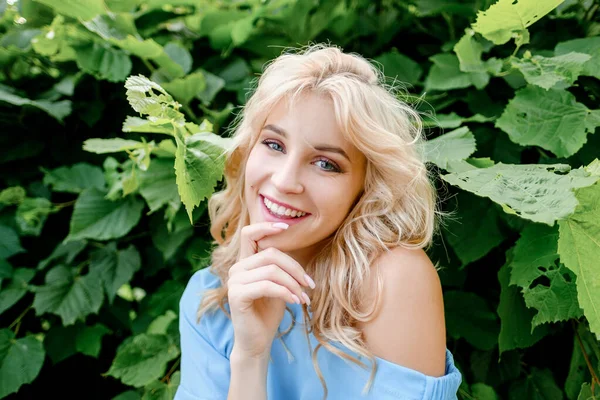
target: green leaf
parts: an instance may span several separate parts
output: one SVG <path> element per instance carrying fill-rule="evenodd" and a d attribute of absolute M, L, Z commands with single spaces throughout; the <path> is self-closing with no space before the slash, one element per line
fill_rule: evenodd
<path fill-rule="evenodd" d="M 60 325 L 54 326 L 44 335 L 44 347 L 53 364 L 57 364 L 62 361 L 76 354 L 75 341 L 76 337 L 82 326 L 81 322 L 76 324 L 64 327 Z"/>
<path fill-rule="evenodd" d="M 499 213 L 489 200 L 483 200 L 471 194 L 463 192 L 459 192 L 456 196 L 456 207 L 459 211 L 458 216 L 454 219 L 449 220 L 447 226 L 444 231 L 444 236 L 461 262 L 461 268 L 483 257 L 500 244 L 504 240 L 504 236 L 500 230 L 499 225 Z"/>
<path fill-rule="evenodd" d="M 117 354 L 107 374 L 121 380 L 124 384 L 136 387 L 142 387 L 163 376 L 168 362 L 179 355 L 178 347 L 165 335 L 141 334 L 129 339 L 122 343 L 117 350 Z"/>
<path fill-rule="evenodd" d="M 147 332 L 149 334 L 167 334 L 167 330 L 170 324 L 177 319 L 177 314 L 171 310 L 167 310 L 167 312 L 163 315 L 158 316 L 157 318 L 152 321 L 148 327 Z"/>
<path fill-rule="evenodd" d="M 99 154 L 103 154 L 110 153 L 119 152 L 127 150 L 133 150 L 142 148 L 146 146 L 146 143 L 133 140 L 128 140 L 120 138 L 104 139 L 99 139 L 95 138 L 84 141 L 83 146 L 83 150 L 94 153 Z"/>
<path fill-rule="evenodd" d="M 592 58 L 584 64 L 581 73 L 581 75 L 593 76 L 600 80 L 600 37 L 590 37 L 571 40 L 564 42 L 558 43 L 555 48 L 555 54 L 558 56 L 574 52 L 589 54 Z"/>
<path fill-rule="evenodd" d="M 142 114 L 149 115 L 151 121 L 164 123 L 170 121 L 179 126 L 184 126 L 184 117 L 178 110 L 180 106 L 161 86 L 141 75 L 129 77 L 125 83 L 127 99 L 134 110 Z M 160 93 L 156 95 L 155 91 Z M 164 119 L 164 121 L 159 120 Z"/>
<path fill-rule="evenodd" d="M 0 314 L 7 310 L 19 301 L 28 291 L 28 283 L 35 275 L 35 270 L 27 268 L 18 268 L 13 271 L 11 282 L 7 285 L 3 285 L 2 289 L 0 292 Z"/>
<path fill-rule="evenodd" d="M 596 393 L 592 393 L 592 388 L 590 384 L 588 383 L 583 383 L 581 387 L 581 390 L 577 398 L 577 400 L 596 400 L 600 394 L 600 389 L 598 389 L 598 385 L 596 383 L 594 391 Z"/>
<path fill-rule="evenodd" d="M 110 47 L 108 44 L 95 41 L 86 45 L 75 47 L 76 53 L 76 62 L 80 69 L 94 76 L 98 79 L 103 79 L 112 82 L 122 82 L 130 75 L 132 67 L 132 63 L 129 56 L 124 51 Z"/>
<path fill-rule="evenodd" d="M 188 136 L 183 139 L 177 137 L 177 150 L 175 162 L 176 180 L 181 199 L 186 208 L 191 223 L 193 223 L 192 210 L 212 194 L 223 173 L 225 159 L 224 154 L 230 143 L 230 139 L 225 139 L 215 134 L 203 132 Z"/>
<path fill-rule="evenodd" d="M 20 186 L 10 187 L 5 189 L 0 192 L 0 203 L 7 205 L 12 205 L 19 204 L 24 201 L 26 197 L 26 193 L 25 189 Z"/>
<path fill-rule="evenodd" d="M 88 238 L 98 240 L 106 240 L 120 238 L 127 234 L 140 220 L 143 207 L 143 203 L 140 199 L 130 196 L 124 199 L 115 201 L 111 201 L 104 198 L 106 194 L 96 189 L 86 189 L 79 196 L 75 204 L 73 213 L 70 224 L 70 231 L 65 241 L 77 240 Z"/>
<path fill-rule="evenodd" d="M 431 140 L 425 141 L 425 157 L 428 162 L 432 162 L 442 169 L 447 169 L 449 161 L 453 161 L 464 160 L 476 151 L 476 144 L 474 136 L 467 127 L 462 127 Z"/>
<path fill-rule="evenodd" d="M 565 0 L 548 0 L 544 1 L 532 0 L 500 0 L 484 11 L 479 11 L 477 15 L 477 21 L 471 26 L 475 31 L 481 34 L 487 39 L 498 45 L 506 43 L 517 34 L 524 35 L 527 28 L 550 12 Z"/>
<path fill-rule="evenodd" d="M 47 272 L 45 280 L 46 285 L 35 287 L 36 294 L 34 300 L 33 306 L 36 310 L 36 315 L 40 315 L 49 312 L 60 316 L 65 326 L 70 325 L 90 314 L 97 314 L 103 301 L 103 296 L 101 283 L 98 276 L 90 273 L 84 276 L 75 275 L 73 271 L 65 266 L 60 265 Z"/>
<path fill-rule="evenodd" d="M 124 250 L 117 250 L 115 242 L 111 242 L 103 248 L 95 251 L 91 254 L 91 259 L 90 270 L 95 272 L 101 279 L 111 305 L 118 290 L 122 285 L 130 282 L 134 274 L 141 266 L 141 258 L 136 248 L 132 244 Z"/>
<path fill-rule="evenodd" d="M 532 322 L 535 312 L 527 307 L 519 289 L 513 286 L 509 286 L 511 272 L 509 267 L 513 260 L 512 249 L 507 252 L 507 262 L 500 270 L 498 274 L 501 290 L 499 303 L 497 311 L 501 321 L 501 327 L 498 340 L 500 355 L 504 352 L 520 348 L 527 348 L 532 346 L 549 333 L 548 325 L 543 325 L 534 329 Z"/>
<path fill-rule="evenodd" d="M 579 204 L 571 216 L 559 222 L 559 230 L 558 251 L 562 261 L 577 277 L 577 288 L 578 300 L 590 325 L 590 329 L 600 339 L 600 281 L 598 277 L 598 266 L 597 261 L 600 257 L 600 183 L 593 186 L 577 190 L 576 195 Z"/>
<path fill-rule="evenodd" d="M 588 186 L 597 181 L 598 177 L 590 176 L 581 169 L 569 171 L 570 167 L 564 164 L 542 165 L 533 164 L 515 165 L 499 163 L 487 168 L 467 170 L 463 172 L 441 175 L 444 180 L 463 189 L 483 197 L 488 197 L 503 207 L 504 211 L 537 222 L 541 222 L 551 225 L 557 220 L 566 217 L 574 211 L 577 201 L 571 189 Z"/>
<path fill-rule="evenodd" d="M 177 315 L 179 312 L 179 302 L 185 288 L 179 281 L 169 280 L 164 283 L 152 294 L 144 298 L 140 306 L 140 314 L 147 314 L 154 318 L 164 314 L 169 310 L 174 311 Z"/>
<path fill-rule="evenodd" d="M 100 14 L 106 14 L 106 9 L 103 0 L 70 0 L 66 2 L 62 0 L 35 0 L 38 2 L 46 5 L 54 9 L 57 14 L 60 14 L 77 19 L 87 20 L 91 19 Z"/>
<path fill-rule="evenodd" d="M 480 114 L 476 114 L 470 117 L 462 117 L 452 111 L 451 113 L 447 114 L 439 114 L 424 121 L 424 126 L 436 126 L 444 129 L 448 128 L 452 129 L 460 127 L 463 123 L 470 122 L 476 122 L 480 123 L 492 121 L 495 118 L 489 118 L 484 116 Z"/>
<path fill-rule="evenodd" d="M 458 58 L 453 54 L 442 53 L 429 57 L 433 64 L 425 81 L 425 90 L 434 90 L 445 91 L 455 89 L 465 88 L 473 85 L 479 89 L 484 88 L 489 81 L 489 75 L 486 73 L 467 73 L 460 70 Z"/>
<path fill-rule="evenodd" d="M 483 46 L 473 37 L 475 32 L 471 29 L 467 29 L 465 33 L 462 37 L 456 44 L 453 49 L 458 58 L 461 72 L 476 72 L 483 73 L 487 72 L 486 68 L 481 58 L 483 51 Z"/>
<path fill-rule="evenodd" d="M 39 100 L 32 100 L 7 91 L 5 86 L 0 86 L 0 100 L 17 106 L 27 105 L 35 107 L 42 110 L 62 123 L 65 117 L 71 114 L 72 110 L 72 104 L 70 100 L 64 100 L 55 102 L 41 99 Z"/>
<path fill-rule="evenodd" d="M 124 392 L 113 398 L 112 400 L 141 400 L 141 395 L 136 391 L 130 390 L 125 392 Z"/>
<path fill-rule="evenodd" d="M 484 299 L 473 293 L 456 291 L 449 291 L 444 293 L 444 300 L 448 333 L 452 337 L 456 339 L 463 338 L 475 347 L 479 349 L 485 350 L 494 348 L 497 342 L 499 327 L 496 314 L 491 310 Z"/>
<path fill-rule="evenodd" d="M 4 225 L 0 225 L 0 258 L 6 259 L 16 254 L 21 253 L 26 251 L 20 246 L 20 242 L 18 234 L 11 228 Z"/>
<path fill-rule="evenodd" d="M 152 240 L 156 248 L 158 248 L 161 252 L 165 261 L 170 260 L 187 239 L 193 235 L 194 231 L 193 226 L 191 225 L 184 212 L 178 212 L 174 220 L 173 229 L 169 231 L 162 217 L 154 218 L 151 222 L 152 236 Z"/>
<path fill-rule="evenodd" d="M 582 71 L 585 63 L 592 58 L 591 56 L 581 53 L 572 52 L 567 54 L 555 57 L 531 56 L 520 59 L 513 57 L 511 61 L 512 66 L 520 71 L 527 82 L 541 87 L 545 89 L 549 89 L 555 87 L 559 89 L 563 89 L 571 86 L 575 82 Z"/>
<path fill-rule="evenodd" d="M 98 167 L 87 163 L 79 163 L 69 167 L 61 167 L 51 170 L 41 169 L 44 173 L 43 181 L 44 185 L 51 186 L 53 191 L 60 192 L 79 193 L 88 188 L 104 189 L 105 185 L 105 181 L 102 170 Z"/>
<path fill-rule="evenodd" d="M 503 114 L 496 122 L 496 126 L 506 132 L 513 142 L 523 145 L 536 145 L 551 151 L 559 157 L 567 157 L 577 152 L 585 143 L 587 134 L 594 131 L 596 127 L 600 126 L 600 110 L 590 110 L 581 103 L 576 102 L 575 96 L 565 90 L 551 90 L 547 91 L 535 86 L 529 86 L 518 91 L 515 96 L 508 104 Z"/>
<path fill-rule="evenodd" d="M 185 105 L 188 105 L 190 101 L 206 88 L 206 84 L 203 72 L 195 72 L 184 77 L 175 79 L 169 82 L 162 83 L 162 87 L 174 97 L 178 101 Z"/>
<path fill-rule="evenodd" d="M 510 264 L 511 270 L 511 277 L 510 284 L 520 286 L 527 306 L 538 310 L 532 321 L 534 327 L 540 324 L 550 322 L 556 322 L 580 317 L 582 313 L 577 300 L 577 292 L 574 275 L 562 265 L 557 265 L 558 257 L 557 249 L 558 233 L 558 227 L 535 224 L 530 224 L 524 228 L 514 248 L 513 259 Z"/>
<path fill-rule="evenodd" d="M 155 381 L 151 383 L 144 388 L 144 394 L 141 400 L 173 400 L 178 387 L 180 383 L 180 372 L 176 371 L 171 377 L 168 381 L 168 384 L 160 381 Z"/>
<path fill-rule="evenodd" d="M 200 69 L 204 76 L 205 80 L 205 86 L 203 90 L 198 92 L 195 96 L 205 105 L 209 105 L 213 101 L 215 97 L 221 90 L 225 85 L 225 80 L 220 77 L 205 70 Z"/>
<path fill-rule="evenodd" d="M 175 42 L 168 42 L 164 47 L 164 52 L 174 61 L 182 67 L 183 73 L 187 75 L 190 71 L 192 67 L 193 61 L 192 57 L 187 49 L 180 44 Z"/>
<path fill-rule="evenodd" d="M 375 61 L 381 63 L 383 66 L 383 71 L 387 77 L 391 77 L 400 81 L 408 83 L 412 85 L 418 84 L 423 71 L 419 64 L 408 57 L 400 53 L 395 48 L 388 52 L 384 53 L 374 59 Z"/>
<path fill-rule="evenodd" d="M 527 375 L 524 379 L 514 382 L 511 386 L 509 392 L 509 400 L 519 400 L 523 399 L 534 400 L 563 400 L 563 396 L 562 392 L 555 382 L 552 372 L 548 369 L 539 369 L 535 367 L 531 367 L 531 373 Z"/>
<path fill-rule="evenodd" d="M 176 178 L 175 174 L 174 163 L 172 159 L 155 159 L 148 170 L 140 172 L 140 185 L 139 192 L 146 201 L 150 209 L 150 213 L 154 212 L 166 204 L 180 204 L 180 199 L 176 183 Z"/>
<path fill-rule="evenodd" d="M 77 351 L 95 358 L 98 358 L 101 349 L 102 337 L 110 333 L 112 331 L 102 324 L 96 324 L 92 326 L 85 326 L 77 335 L 75 344 Z"/>
<path fill-rule="evenodd" d="M 67 264 L 71 264 L 75 257 L 83 251 L 87 245 L 87 241 L 83 240 L 81 241 L 73 241 L 66 243 L 62 243 L 57 246 L 49 257 L 39 262 L 37 268 L 38 270 L 42 270 L 46 268 L 50 263 L 52 261 L 64 258 L 64 262 Z"/>
<path fill-rule="evenodd" d="M 123 124 L 122 128 L 123 132 L 131 132 L 154 133 L 162 133 L 172 135 L 174 134 L 174 129 L 173 125 L 169 122 L 155 122 L 144 119 L 137 117 L 128 116 Z"/>
<path fill-rule="evenodd" d="M 482 383 L 476 383 L 471 386 L 471 393 L 474 399 L 481 400 L 500 400 L 500 399 L 492 387 Z"/>
<path fill-rule="evenodd" d="M 58 211 L 48 199 L 44 198 L 26 198 L 17 208 L 15 219 L 16 222 L 22 235 L 39 236 L 46 220 L 46 217 L 51 213 Z"/>
<path fill-rule="evenodd" d="M 22 385 L 30 383 L 38 376 L 44 362 L 45 354 L 42 343 L 33 336 L 27 336 L 20 339 L 16 339 L 14 333 L 8 329 L 2 329 L 0 332 L 0 398 L 4 398 L 10 394 L 17 392 Z"/>

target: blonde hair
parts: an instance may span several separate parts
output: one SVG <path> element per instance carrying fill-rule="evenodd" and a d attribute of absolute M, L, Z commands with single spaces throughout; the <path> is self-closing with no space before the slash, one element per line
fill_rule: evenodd
<path fill-rule="evenodd" d="M 333 346 L 327 341 L 337 341 L 356 353 L 371 360 L 371 373 L 363 394 L 370 389 L 377 369 L 376 359 L 366 347 L 363 335 L 355 324 L 373 319 L 381 301 L 383 281 L 378 273 L 376 298 L 373 304 L 363 304 L 364 291 L 370 280 L 371 264 L 381 253 L 398 246 L 411 249 L 428 247 L 437 228 L 436 192 L 423 159 L 422 148 L 423 137 L 421 120 L 417 112 L 398 98 L 394 88 L 386 83 L 382 72 L 360 55 L 344 53 L 337 47 L 315 43 L 297 51 L 288 51 L 268 63 L 251 96 L 233 124 L 233 146 L 226 154 L 224 190 L 214 194 L 209 200 L 210 232 L 218 245 L 212 253 L 211 271 L 220 277 L 222 287 L 206 290 L 197 314 L 198 320 L 207 312 L 219 308 L 230 318 L 224 306 L 227 299 L 228 269 L 238 261 L 241 229 L 250 222 L 243 195 L 245 166 L 249 153 L 270 110 L 283 98 L 290 100 L 307 91 L 330 97 L 337 122 L 347 138 L 367 159 L 364 189 L 338 230 L 326 240 L 320 252 L 304 267 L 318 284 L 311 294 L 311 321 L 306 304 L 302 306 L 307 337 L 311 331 L 319 343 L 312 353 L 312 361 L 327 398 L 327 387 L 317 361 L 317 351 L 321 347 L 366 369 L 365 363 Z M 292 317 L 292 325 L 279 338 L 291 330 L 295 322 Z"/>

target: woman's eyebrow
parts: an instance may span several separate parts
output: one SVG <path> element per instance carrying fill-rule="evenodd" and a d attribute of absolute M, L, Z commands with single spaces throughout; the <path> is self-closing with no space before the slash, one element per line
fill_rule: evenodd
<path fill-rule="evenodd" d="M 341 148 L 334 146 L 323 144 L 319 144 L 321 145 L 311 146 L 316 150 L 330 152 L 337 153 L 341 155 L 345 158 L 351 163 L 350 159 L 346 152 Z M 273 124 L 269 124 L 265 126 L 264 125 L 263 130 L 269 130 L 285 138 L 288 138 L 287 132 L 282 128 Z"/>

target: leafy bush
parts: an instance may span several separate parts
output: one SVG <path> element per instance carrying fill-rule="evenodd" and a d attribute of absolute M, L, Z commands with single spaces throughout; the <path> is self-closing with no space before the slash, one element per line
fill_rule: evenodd
<path fill-rule="evenodd" d="M 593 134 L 600 124 L 600 25 L 597 21 L 598 4 L 590 0 L 504 0 L 402 1 L 338 0 L 206 1 L 194 0 L 10 0 L 0 5 L 0 115 L 2 127 L 0 166 L 5 189 L 0 192 L 0 398 L 38 398 L 50 392 L 63 398 L 172 399 L 179 381 L 178 301 L 191 274 L 208 265 L 211 247 L 205 201 L 220 185 L 224 160 L 218 155 L 229 143 L 224 130 L 263 64 L 287 47 L 326 40 L 372 59 L 384 68 L 386 75 L 407 85 L 405 99 L 423 112 L 428 139 L 426 155 L 441 178 L 437 183 L 448 210 L 457 210 L 429 253 L 442 266 L 449 347 L 465 377 L 459 394 L 462 399 L 589 399 L 598 386 L 600 321 L 600 187 L 599 136 Z"/>

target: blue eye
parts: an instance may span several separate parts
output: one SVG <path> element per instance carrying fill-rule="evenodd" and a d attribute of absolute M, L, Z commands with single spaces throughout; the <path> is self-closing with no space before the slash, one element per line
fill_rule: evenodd
<path fill-rule="evenodd" d="M 323 165 L 328 166 L 330 167 L 323 167 L 321 168 L 325 171 L 332 172 L 338 172 L 340 171 L 338 167 L 336 165 L 329 161 L 325 159 L 320 159 L 315 162 L 317 163 L 323 163 Z"/>
<path fill-rule="evenodd" d="M 267 140 L 266 140 L 261 143 L 265 144 L 268 147 L 276 151 L 277 151 L 281 151 L 274 147 L 271 145 L 279 146 L 281 149 L 282 152 L 283 149 L 279 143 L 273 141 Z"/>

